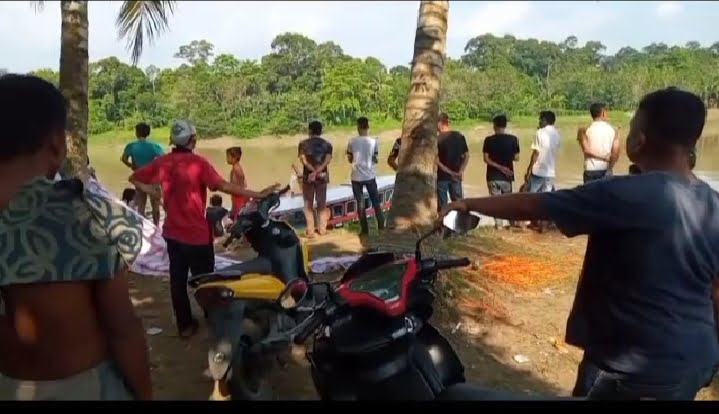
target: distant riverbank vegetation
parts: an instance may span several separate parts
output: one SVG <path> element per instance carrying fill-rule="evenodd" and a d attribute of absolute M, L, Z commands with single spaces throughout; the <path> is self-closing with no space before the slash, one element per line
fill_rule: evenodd
<path fill-rule="evenodd" d="M 304 132 L 309 119 L 319 119 L 331 127 L 350 127 L 359 115 L 369 116 L 375 128 L 396 127 L 404 114 L 405 99 L 409 88 L 409 65 L 388 67 L 374 57 L 360 59 L 348 55 L 334 42 L 318 43 L 302 34 L 284 33 L 272 40 L 270 53 L 259 60 L 248 60 L 228 54 L 215 54 L 213 44 L 200 39 L 181 47 L 174 56 L 184 62 L 178 68 L 133 67 L 112 56 L 91 63 L 89 85 L 90 135 L 107 135 L 107 131 L 130 131 L 138 121 L 147 121 L 154 127 L 165 127 L 175 118 L 189 118 L 195 121 L 203 138 L 227 135 L 243 138 Z M 461 59 L 448 59 L 443 70 L 441 107 L 458 122 L 486 120 L 500 111 L 515 117 L 533 116 L 540 110 L 549 108 L 561 115 L 586 115 L 588 106 L 593 101 L 606 102 L 612 110 L 631 112 L 645 93 L 661 87 L 676 86 L 691 90 L 700 95 L 710 107 L 716 107 L 719 97 L 719 42 L 707 47 L 692 41 L 683 46 L 652 44 L 639 50 L 624 46 L 614 55 L 607 54 L 601 42 L 589 41 L 582 45 L 573 36 L 560 43 L 486 34 L 469 40 Z M 58 73 L 53 69 L 41 69 L 32 73 L 58 83 Z"/>

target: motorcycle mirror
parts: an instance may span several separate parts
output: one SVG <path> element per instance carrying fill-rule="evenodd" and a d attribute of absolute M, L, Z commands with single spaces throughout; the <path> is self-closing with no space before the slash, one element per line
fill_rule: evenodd
<path fill-rule="evenodd" d="M 464 212 L 452 211 L 445 215 L 442 222 L 443 226 L 459 234 L 464 234 L 478 227 L 480 222 L 480 218 L 479 214 L 472 212 Z"/>
<path fill-rule="evenodd" d="M 287 284 L 285 288 L 277 300 L 277 304 L 283 309 L 290 310 L 297 308 L 309 292 L 309 286 L 305 280 L 301 279 L 296 279 Z"/>

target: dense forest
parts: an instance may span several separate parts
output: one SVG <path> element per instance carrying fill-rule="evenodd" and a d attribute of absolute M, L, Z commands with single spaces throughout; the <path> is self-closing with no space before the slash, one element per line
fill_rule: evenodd
<path fill-rule="evenodd" d="M 409 86 L 409 66 L 386 67 L 376 58 L 359 59 L 346 55 L 340 46 L 332 42 L 318 43 L 300 34 L 286 33 L 277 36 L 271 43 L 271 52 L 259 61 L 241 59 L 229 54 L 214 55 L 212 44 L 205 40 L 197 40 L 179 48 L 174 57 L 185 62 L 175 69 L 160 69 L 152 65 L 144 70 L 124 63 L 114 56 L 90 64 L 90 133 L 100 133 L 115 129 L 129 129 L 142 119 L 156 126 L 166 126 L 175 118 L 186 117 L 194 120 L 203 136 L 232 135 L 246 139 L 263 134 L 283 134 L 303 131 L 309 119 L 320 119 L 330 125 L 351 125 L 358 115 L 366 115 L 376 122 L 401 119 Z M 487 34 L 469 40 L 462 58 L 446 60 L 441 106 L 456 120 L 485 119 L 500 111 L 513 115 L 533 114 L 548 107 L 560 113 L 585 113 L 590 101 L 605 101 L 611 109 L 632 110 L 646 91 L 672 85 L 689 89 L 701 95 L 710 106 L 716 106 L 719 98 L 719 42 L 709 47 L 691 41 L 683 47 L 652 44 L 640 50 L 626 47 L 609 56 L 600 42 L 590 41 L 581 46 L 573 35 L 560 43 Z M 59 74 L 50 68 L 32 72 L 57 83 Z"/>

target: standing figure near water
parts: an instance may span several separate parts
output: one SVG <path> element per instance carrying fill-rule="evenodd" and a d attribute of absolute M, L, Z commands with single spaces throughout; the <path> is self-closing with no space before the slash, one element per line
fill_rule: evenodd
<path fill-rule="evenodd" d="M 152 391 L 147 344 L 142 323 L 136 314 L 128 292 L 128 261 L 133 260 L 141 249 L 142 222 L 113 201 L 87 191 L 80 180 L 52 181 L 66 158 L 66 141 L 67 105 L 62 93 L 51 83 L 33 76 L 8 74 L 0 78 L 0 177 L 0 233 L 3 241 L 0 245 L 0 348 L 0 400 L 152 400 Z"/>
<path fill-rule="evenodd" d="M 606 105 L 602 103 L 593 103 L 590 107 L 590 114 L 593 121 L 589 127 L 584 128 L 579 128 L 577 135 L 578 140 L 584 156 L 584 166 L 583 181 L 584 183 L 603 178 L 608 175 L 611 175 L 613 168 L 619 157 L 620 152 L 618 131 L 608 123 L 608 113 Z"/>
<path fill-rule="evenodd" d="M 346 151 L 348 160 L 352 166 L 351 179 L 352 191 L 356 201 L 361 229 L 361 236 L 367 236 L 369 232 L 365 201 L 364 192 L 365 188 L 373 208 L 379 231 L 383 230 L 385 224 L 383 211 L 379 199 L 376 177 L 376 165 L 378 161 L 378 142 L 377 138 L 369 136 L 369 119 L 361 116 L 357 121 L 357 130 L 359 135 L 350 139 Z"/>
<path fill-rule="evenodd" d="M 437 178 L 436 185 L 438 210 L 447 204 L 449 200 L 454 201 L 463 198 L 463 176 L 469 160 L 469 149 L 464 135 L 459 132 L 450 129 L 450 119 L 447 113 L 441 112 L 439 115 L 438 125 L 439 133 L 437 140 L 438 149 L 437 168 Z"/>
<path fill-rule="evenodd" d="M 327 187 L 330 179 L 328 167 L 332 159 L 333 148 L 331 143 L 322 138 L 322 124 L 318 121 L 309 122 L 308 131 L 309 137 L 298 144 L 298 157 L 303 166 L 303 178 L 302 188 L 304 203 L 304 213 L 307 225 L 306 235 L 310 238 L 315 237 L 315 230 L 321 235 L 325 234 L 329 219 L 330 213 L 326 206 Z M 314 208 L 315 202 L 319 224 L 315 229 L 315 212 Z"/>
<path fill-rule="evenodd" d="M 240 163 L 242 155 L 242 151 L 241 147 L 237 146 L 226 149 L 226 161 L 231 167 L 230 178 L 230 182 L 237 185 L 242 188 L 247 188 L 246 178 L 242 167 Z M 241 210 L 249 200 L 249 197 L 243 196 L 233 195 L 231 209 L 229 215 L 230 219 L 234 220 Z"/>
<path fill-rule="evenodd" d="M 145 123 L 140 123 L 135 126 L 136 140 L 126 145 L 120 161 L 133 171 L 146 165 L 158 157 L 164 154 L 163 148 L 158 144 L 149 139 L 151 129 L 149 125 Z M 155 226 L 159 225 L 160 215 L 160 194 L 159 189 L 155 188 L 149 193 L 136 187 L 136 199 L 135 203 L 138 212 L 144 217 L 148 197 L 149 197 L 152 211 L 152 219 Z"/>
<path fill-rule="evenodd" d="M 555 127 L 556 117 L 553 111 L 541 111 L 539 115 L 539 127 L 536 132 L 531 148 L 532 152 L 525 176 L 525 181 L 528 185 L 529 193 L 554 191 L 554 181 L 556 173 L 556 162 L 561 140 L 559 130 Z M 548 223 L 538 221 L 533 223 L 536 230 L 543 231 L 548 225 Z"/>
<path fill-rule="evenodd" d="M 475 211 L 486 215 L 519 220 L 552 220 L 567 237 L 588 235 L 584 263 L 566 328 L 566 343 L 584 349 L 573 394 L 595 400 L 693 400 L 700 389 L 710 385 L 719 364 L 719 221 L 719 194 L 691 172 L 691 154 L 704 129 L 707 111 L 701 98 L 689 92 L 671 88 L 655 91 L 643 97 L 631 122 L 626 144 L 627 157 L 642 173 L 596 180 L 573 188 L 538 194 L 525 193 L 500 197 L 468 199 L 449 205 L 445 210 Z"/>
<path fill-rule="evenodd" d="M 494 134 L 485 138 L 483 145 L 483 154 L 484 160 L 487 165 L 486 172 L 486 177 L 489 194 L 494 195 L 508 194 L 513 192 L 514 171 L 513 166 L 514 162 L 519 160 L 519 155 L 520 149 L 517 136 L 506 133 L 507 121 L 506 115 L 499 115 L 494 117 L 492 121 Z M 495 228 L 508 227 L 510 223 L 503 220 L 495 218 Z"/>
<path fill-rule="evenodd" d="M 207 159 L 193 152 L 197 141 L 197 133 L 194 124 L 186 120 L 177 120 L 173 125 L 171 131 L 171 140 L 174 146 L 171 152 L 157 158 L 148 164 L 134 171 L 128 180 L 137 187 L 145 191 L 151 184 L 160 184 L 166 213 L 163 229 L 163 237 L 166 242 L 169 259 L 170 288 L 177 328 L 180 336 L 186 338 L 195 334 L 199 327 L 198 321 L 193 318 L 187 291 L 188 271 L 195 275 L 214 271 L 214 259 L 213 233 L 206 217 L 207 191 L 219 191 L 231 195 L 250 197 L 263 197 L 275 189 L 277 185 L 269 187 L 261 192 L 252 191 L 237 184 L 226 181 L 222 177 Z"/>

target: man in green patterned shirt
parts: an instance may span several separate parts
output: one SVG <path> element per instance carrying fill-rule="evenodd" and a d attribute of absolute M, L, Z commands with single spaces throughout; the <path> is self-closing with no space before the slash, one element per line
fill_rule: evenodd
<path fill-rule="evenodd" d="M 91 400 L 152 399 L 147 347 L 141 322 L 135 314 L 128 292 L 127 264 L 140 251 L 141 229 L 138 219 L 107 199 L 87 192 L 79 180 L 52 181 L 67 156 L 65 136 L 67 109 L 63 96 L 52 84 L 33 76 L 8 74 L 0 78 L 0 174 L 0 292 L 4 311 L 0 316 L 0 400 Z"/>

